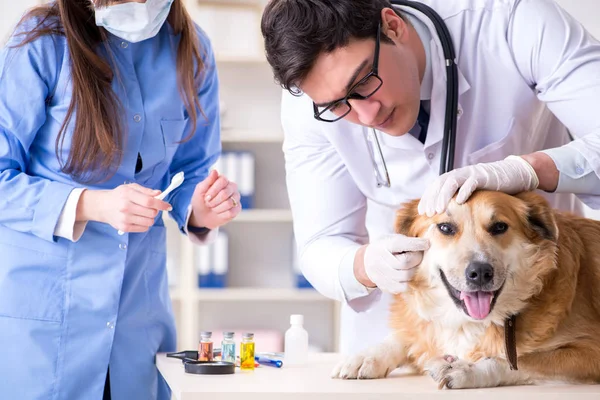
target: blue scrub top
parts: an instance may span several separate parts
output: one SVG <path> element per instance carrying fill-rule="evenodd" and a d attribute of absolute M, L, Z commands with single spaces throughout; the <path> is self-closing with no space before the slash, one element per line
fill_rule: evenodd
<path fill-rule="evenodd" d="M 157 351 L 174 351 L 176 336 L 165 265 L 166 239 L 164 226 L 159 216 L 149 232 L 120 235 L 108 224 L 89 222 L 79 242 L 73 242 L 53 235 L 61 211 L 71 191 L 82 186 L 61 172 L 55 151 L 55 141 L 71 100 L 72 88 L 69 54 L 65 37 L 44 36 L 20 48 L 8 48 L 23 39 L 14 36 L 0 54 L 0 275 L 0 399 L 101 399 L 107 370 L 110 365 L 112 399 L 169 399 L 169 392 L 153 364 Z M 177 81 L 176 60 L 179 38 L 166 22 L 156 37 L 139 43 L 128 43 L 110 34 L 108 43 L 118 69 L 113 88 L 122 105 L 126 141 L 122 163 L 111 180 L 86 187 L 93 189 L 112 189 L 129 181 L 164 191 L 174 174 L 184 170 L 186 182 L 165 199 L 174 207 L 170 214 L 182 231 L 194 187 L 208 175 L 209 168 L 221 153 L 218 90 L 218 79 L 213 52 L 207 35 L 197 28 L 206 70 L 198 96 L 206 119 L 200 116 L 194 138 L 181 144 L 176 143 L 190 133 L 191 123 L 180 95 Z M 65 161 L 70 151 L 86 151 L 70 148 L 74 118 L 67 130 L 62 156 Z M 138 152 L 143 159 L 143 170 L 135 172 Z M 33 26 L 33 20 L 21 29 L 26 30 Z M 106 54 L 102 44 L 97 51 Z"/>

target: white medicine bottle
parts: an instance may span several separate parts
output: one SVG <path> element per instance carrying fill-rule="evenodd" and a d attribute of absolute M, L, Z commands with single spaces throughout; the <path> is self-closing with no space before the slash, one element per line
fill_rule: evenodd
<path fill-rule="evenodd" d="M 291 327 L 285 332 L 284 347 L 284 361 L 283 366 L 299 366 L 307 364 L 308 350 L 308 332 L 303 328 L 304 319 L 303 315 L 296 314 L 290 316 Z"/>

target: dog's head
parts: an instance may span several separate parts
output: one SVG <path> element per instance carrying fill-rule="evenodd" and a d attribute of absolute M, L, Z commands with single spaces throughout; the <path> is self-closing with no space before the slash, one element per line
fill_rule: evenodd
<path fill-rule="evenodd" d="M 541 290 L 543 276 L 555 266 L 556 242 L 559 234 L 553 212 L 544 198 L 532 192 L 526 192 L 513 196 L 498 192 L 478 191 L 473 194 L 465 204 L 459 205 L 452 200 L 445 213 L 430 218 L 417 214 L 418 201 L 407 203 L 397 213 L 396 232 L 409 236 L 424 237 L 430 239 L 430 248 L 425 253 L 413 284 L 413 289 L 431 293 L 437 301 L 443 299 L 442 312 L 460 313 L 459 319 L 480 320 L 502 320 L 511 314 L 518 313 L 525 305 L 527 300 Z"/>

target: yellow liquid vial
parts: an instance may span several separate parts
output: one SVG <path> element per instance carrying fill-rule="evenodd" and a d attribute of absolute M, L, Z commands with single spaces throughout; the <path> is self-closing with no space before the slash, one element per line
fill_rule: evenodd
<path fill-rule="evenodd" d="M 241 343 L 240 350 L 240 366 L 241 370 L 254 370 L 255 366 L 255 344 L 252 337 L 248 338 L 244 337 Z"/>

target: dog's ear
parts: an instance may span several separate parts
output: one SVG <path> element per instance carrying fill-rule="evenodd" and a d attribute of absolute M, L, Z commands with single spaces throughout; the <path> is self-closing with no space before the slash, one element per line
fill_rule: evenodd
<path fill-rule="evenodd" d="M 419 199 L 402 204 L 401 207 L 397 210 L 396 217 L 395 232 L 407 236 L 415 236 L 415 222 L 419 216 L 418 209 Z"/>
<path fill-rule="evenodd" d="M 531 192 L 524 192 L 514 195 L 526 204 L 526 216 L 525 214 L 526 223 L 534 235 L 546 240 L 557 241 L 558 237 L 558 228 L 554 214 L 554 212 L 549 204 L 544 197 L 539 194 L 529 191 Z"/>

